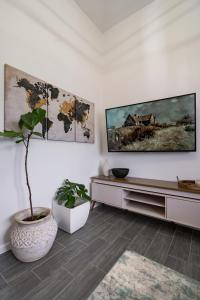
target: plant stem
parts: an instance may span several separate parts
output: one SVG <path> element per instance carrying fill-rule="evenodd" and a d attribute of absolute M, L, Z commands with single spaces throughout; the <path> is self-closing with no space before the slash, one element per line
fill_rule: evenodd
<path fill-rule="evenodd" d="M 30 138 L 32 134 L 31 132 L 28 136 L 27 141 L 27 143 L 25 147 L 26 147 L 25 162 L 25 166 L 26 182 L 28 188 L 29 194 L 30 209 L 31 211 L 31 218 L 33 221 L 34 216 L 33 215 L 32 197 L 31 189 L 30 186 L 29 181 L 28 170 L 27 163 L 29 150 L 29 146 Z"/>

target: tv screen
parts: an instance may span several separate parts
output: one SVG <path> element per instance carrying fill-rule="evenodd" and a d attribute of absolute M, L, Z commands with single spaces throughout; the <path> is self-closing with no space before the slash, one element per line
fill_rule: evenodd
<path fill-rule="evenodd" d="M 196 151 L 196 93 L 183 95 L 158 100 L 123 106 L 114 108 L 106 109 L 107 139 L 109 152 L 173 152 Z"/>

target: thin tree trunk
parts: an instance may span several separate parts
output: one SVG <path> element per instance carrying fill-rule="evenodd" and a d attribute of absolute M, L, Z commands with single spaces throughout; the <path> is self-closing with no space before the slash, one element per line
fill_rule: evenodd
<path fill-rule="evenodd" d="M 29 194 L 30 209 L 31 211 L 31 218 L 33 221 L 33 212 L 32 199 L 32 195 L 30 186 L 29 181 L 28 170 L 27 163 L 29 150 L 29 146 L 30 138 L 32 134 L 32 133 L 28 135 L 28 137 L 26 147 L 25 162 L 25 166 L 26 182 L 28 188 Z"/>

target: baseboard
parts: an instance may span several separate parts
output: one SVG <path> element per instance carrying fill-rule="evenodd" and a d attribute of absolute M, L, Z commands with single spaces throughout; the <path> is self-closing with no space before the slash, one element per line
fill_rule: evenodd
<path fill-rule="evenodd" d="M 0 254 L 1 254 L 9 250 L 10 248 L 10 243 L 5 243 L 7 244 L 0 245 Z"/>

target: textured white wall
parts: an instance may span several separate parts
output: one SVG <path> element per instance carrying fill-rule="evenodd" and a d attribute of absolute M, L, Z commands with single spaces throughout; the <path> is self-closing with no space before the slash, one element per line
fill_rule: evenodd
<path fill-rule="evenodd" d="M 110 153 L 106 155 L 107 148 L 105 138 L 102 133 L 102 140 L 104 140 L 104 152 L 107 157 L 112 167 L 126 167 L 130 168 L 130 175 L 142 177 L 175 180 L 177 175 L 181 178 L 200 178 L 200 171 L 199 167 L 200 163 L 200 141 L 199 137 L 200 125 L 200 116 L 199 112 L 200 106 L 200 60 L 199 56 L 200 50 L 200 0 L 181 1 L 175 0 L 168 1 L 162 0 L 158 0 L 129 18 L 106 33 L 105 38 L 105 60 L 107 67 L 107 72 L 104 78 L 104 104 L 106 108 L 168 97 L 195 92 L 197 93 L 197 153 Z"/>
<path fill-rule="evenodd" d="M 26 72 L 76 94 L 86 98 L 96 104 L 96 139 L 95 144 L 85 144 L 69 142 L 43 141 L 31 140 L 29 167 L 30 178 L 32 189 L 34 206 L 50 206 L 52 199 L 57 188 L 65 178 L 84 183 L 89 186 L 89 177 L 98 173 L 99 155 L 100 151 L 98 133 L 99 129 L 98 122 L 99 102 L 102 89 L 101 85 L 102 79 L 99 69 L 99 46 L 101 42 L 101 36 L 95 27 L 78 8 L 73 1 L 52 1 L 0 0 L 0 37 L 1 41 L 0 52 L 0 130 L 3 130 L 4 97 L 3 93 L 4 81 L 4 63 L 7 63 Z M 4 251 L 7 240 L 7 232 L 11 222 L 10 218 L 15 212 L 28 206 L 24 174 L 24 152 L 23 145 L 17 145 L 10 141 L 5 141 L 1 139 L 0 144 L 0 252 Z M 51 11 L 45 4 L 54 5 L 55 11 Z M 64 10 L 66 19 L 61 19 Z"/>

